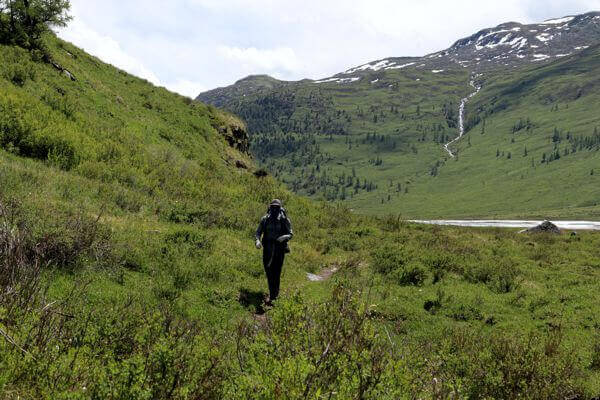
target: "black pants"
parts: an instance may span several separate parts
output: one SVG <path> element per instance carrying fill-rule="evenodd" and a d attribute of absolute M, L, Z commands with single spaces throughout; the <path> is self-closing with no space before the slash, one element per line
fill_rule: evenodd
<path fill-rule="evenodd" d="M 279 296 L 280 282 L 280 278 L 285 255 L 285 244 L 279 243 L 275 241 L 266 241 L 263 244 L 263 263 L 268 282 L 270 296 L 270 300 L 274 300 Z"/>

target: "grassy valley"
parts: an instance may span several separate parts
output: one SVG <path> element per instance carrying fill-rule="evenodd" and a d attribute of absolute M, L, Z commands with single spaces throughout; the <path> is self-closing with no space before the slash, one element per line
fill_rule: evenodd
<path fill-rule="evenodd" d="M 262 170 L 246 152 L 245 124 L 225 111 L 176 95 L 106 64 L 50 34 L 46 38 L 46 61 L 17 46 L 0 45 L 0 399 L 226 399 L 321 398 L 341 399 L 486 398 L 592 398 L 600 394 L 600 289 L 599 234 L 584 232 L 577 235 L 520 235 L 511 230 L 464 229 L 408 224 L 396 216 L 361 216 L 351 213 L 347 205 L 322 203 L 297 195 Z M 469 111 L 472 143 L 461 142 L 458 161 L 446 161 L 434 177 L 429 171 L 445 155 L 440 143 L 456 134 L 456 109 L 461 98 L 470 92 L 468 72 L 459 69 L 442 72 L 400 70 L 347 87 L 327 82 L 271 94 L 263 104 L 314 103 L 320 110 L 294 106 L 280 121 L 296 126 L 298 143 L 290 140 L 291 154 L 276 140 L 281 131 L 267 131 L 258 137 L 270 151 L 282 152 L 271 168 L 299 192 L 308 194 L 312 187 L 324 187 L 325 198 L 341 174 L 368 183 L 354 194 L 347 188 L 348 201 L 380 203 L 382 190 L 401 184 L 388 204 L 409 198 L 469 160 L 470 151 L 479 152 L 496 164 L 506 165 L 526 139 L 533 157 L 554 146 L 540 128 L 557 124 L 566 100 L 523 112 L 509 105 L 493 114 L 484 91 Z M 263 306 L 266 285 L 260 254 L 254 247 L 253 232 L 268 203 L 274 197 L 282 197 L 296 232 L 284 269 L 282 297 L 273 309 Z M 577 153 L 536 167 L 537 172 L 594 154 L 579 147 Z M 521 117 L 537 124 L 534 133 L 506 132 Z M 562 152 L 567 141 L 565 130 L 585 134 L 593 119 L 581 127 L 559 125 Z M 310 282 L 305 275 L 334 267 L 338 270 L 329 280 Z M 300 159 L 298 151 L 311 161 L 300 176 L 287 167 Z M 592 103 L 593 93 L 568 102 L 572 112 Z M 500 160 L 484 141 L 502 138 L 504 157 Z M 487 86 L 490 93 L 511 90 L 513 83 L 508 80 Z M 498 131 L 478 136 L 477 116 Z M 264 107 L 256 111 L 282 115 L 286 107 Z M 316 186 L 306 169 L 314 167 L 324 185 Z M 458 214 L 461 209 L 446 197 L 443 205 Z M 414 91 L 395 90 L 397 80 Z M 542 123 L 541 112 L 558 118 Z M 332 126 L 348 134 L 326 134 Z M 249 115 L 242 115 L 249 123 L 260 124 Z M 595 56 L 592 48 L 580 58 Z"/>
<path fill-rule="evenodd" d="M 596 76 L 599 68 L 596 13 L 567 18 L 571 30 L 563 33 L 559 42 L 548 43 L 543 33 L 544 49 L 534 44 L 527 51 L 551 53 L 540 60 L 519 54 L 522 48 L 502 47 L 509 35 L 526 42 L 540 37 L 537 29 L 554 30 L 553 24 L 526 27 L 518 24 L 507 24 L 486 30 L 458 42 L 450 49 L 421 58 L 393 58 L 363 65 L 322 81 L 277 82 L 262 86 L 259 81 L 243 96 L 233 96 L 230 92 L 240 84 L 199 95 L 199 99 L 220 104 L 247 121 L 252 141 L 252 152 L 260 163 L 296 193 L 330 201 L 341 201 L 358 213 L 379 214 L 399 213 L 408 218 L 500 218 L 513 217 L 536 218 L 597 218 L 599 191 L 595 181 L 599 167 L 597 136 L 600 121 L 594 110 L 598 107 Z M 451 158 L 442 146 L 458 135 L 459 102 L 475 90 L 468 84 L 472 78 L 483 89 L 466 104 L 465 122 L 466 136 L 450 147 L 459 157 Z M 483 68 L 478 62 L 488 49 L 492 52 Z M 527 38 L 517 37 L 527 28 L 537 28 L 527 32 Z M 569 54 L 557 54 L 567 48 L 574 48 Z M 584 39 L 593 44 L 576 47 Z"/>

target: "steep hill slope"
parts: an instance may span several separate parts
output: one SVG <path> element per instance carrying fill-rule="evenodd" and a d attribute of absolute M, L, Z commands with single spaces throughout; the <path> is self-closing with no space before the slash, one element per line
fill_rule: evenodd
<path fill-rule="evenodd" d="M 544 66 L 572 62 L 593 50 L 600 39 L 600 13 L 595 12 L 529 25 L 509 23 L 483 30 L 467 38 L 459 40 L 449 49 L 420 58 L 389 58 L 360 66 L 323 80 L 294 82 L 271 81 L 268 87 L 252 82 L 257 78 L 249 77 L 243 81 L 254 90 L 245 93 L 238 84 L 202 94 L 197 99 L 220 104 L 238 115 L 248 123 L 252 139 L 252 151 L 259 161 L 298 193 L 334 200 L 342 200 L 360 212 L 379 213 L 399 212 L 412 217 L 488 216 L 517 215 L 531 216 L 558 215 L 563 217 L 595 214 L 596 191 L 590 189 L 576 202 L 587 210 L 563 210 L 573 206 L 572 199 L 547 192 L 534 196 L 497 199 L 491 202 L 489 196 L 476 199 L 477 187 L 469 177 L 475 175 L 495 185 L 507 184 L 519 193 L 526 193 L 544 179 L 552 179 L 557 186 L 570 187 L 566 175 L 529 170 L 529 178 L 515 181 L 500 173 L 490 159 L 462 159 L 467 147 L 453 142 L 449 151 L 462 153 L 455 161 L 465 175 L 450 174 L 448 159 L 452 158 L 442 147 L 459 135 L 460 102 L 476 90 L 470 83 L 483 89 L 465 106 L 466 132 L 473 128 L 477 118 L 472 113 L 472 104 L 494 92 L 498 104 L 513 103 L 529 91 L 536 92 L 539 81 L 531 81 L 524 92 L 508 91 L 497 93 L 487 88 L 506 80 L 517 82 L 537 69 L 544 70 Z M 571 86 L 580 88 L 580 96 L 586 97 L 583 113 L 588 112 L 585 126 L 570 118 L 578 118 L 572 113 L 563 113 L 564 123 L 579 125 L 581 136 L 593 131 L 596 123 L 593 110 L 596 99 L 592 95 L 593 79 L 580 80 L 575 70 L 561 75 L 565 85 L 572 78 Z M 490 134 L 484 143 L 495 151 L 505 147 L 500 135 L 493 134 L 497 129 L 490 119 L 485 129 Z M 594 159 L 573 157 L 561 170 L 591 170 Z M 546 96 L 545 105 L 552 107 L 565 107 L 570 100 L 556 93 Z M 591 75 L 598 69 L 596 60 L 590 60 L 585 66 Z M 468 135 L 461 142 L 468 146 L 478 136 Z M 428 187 L 445 188 L 431 192 Z M 461 196 L 460 203 L 454 200 L 457 194 Z M 540 147 L 543 153 L 552 150 Z"/>

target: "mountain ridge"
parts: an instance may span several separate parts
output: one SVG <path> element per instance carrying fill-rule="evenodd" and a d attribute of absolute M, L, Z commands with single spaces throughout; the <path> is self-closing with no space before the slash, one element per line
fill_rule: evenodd
<path fill-rule="evenodd" d="M 469 36 L 456 40 L 449 48 L 421 56 L 403 57 L 387 57 L 356 66 L 329 77 L 318 79 L 306 79 L 287 81 L 277 79 L 264 74 L 252 75 L 239 79 L 232 85 L 213 89 L 199 94 L 196 99 L 202 101 L 215 101 L 214 91 L 222 93 L 229 88 L 248 82 L 258 83 L 266 78 L 279 85 L 294 84 L 305 80 L 320 83 L 330 82 L 351 83 L 352 79 L 343 76 L 361 71 L 400 68 L 406 68 L 421 62 L 423 67 L 439 68 L 448 67 L 451 62 L 464 67 L 473 67 L 478 73 L 489 68 L 491 63 L 494 68 L 502 65 L 512 67 L 522 65 L 525 61 L 534 62 L 543 62 L 555 58 L 565 56 L 590 45 L 594 40 L 582 39 L 574 47 L 569 45 L 581 38 L 581 34 L 574 39 L 560 40 L 562 35 L 565 28 L 568 33 L 574 28 L 581 29 L 581 24 L 586 22 L 584 35 L 591 33 L 595 35 L 595 40 L 600 40 L 600 11 L 592 11 L 586 13 L 550 19 L 538 23 L 524 24 L 514 21 L 502 23 L 494 27 L 484 28 Z M 502 51 L 495 50 L 496 47 L 511 44 L 511 59 L 507 59 Z M 552 54 L 535 53 L 549 44 L 553 42 Z M 473 60 L 458 60 L 459 55 Z M 491 57 L 484 60 L 484 56 Z"/>

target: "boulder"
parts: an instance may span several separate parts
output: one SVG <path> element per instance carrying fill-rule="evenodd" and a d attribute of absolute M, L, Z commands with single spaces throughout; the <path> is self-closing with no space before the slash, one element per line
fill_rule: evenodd
<path fill-rule="evenodd" d="M 268 176 L 268 172 L 264 169 L 263 170 L 262 168 L 255 171 L 254 174 L 257 178 L 263 178 L 267 176 Z"/>
<path fill-rule="evenodd" d="M 549 221 L 545 221 L 540 224 L 534 227 L 521 231 L 521 233 L 547 233 L 560 234 L 561 232 L 559 228 L 556 225 Z"/>

